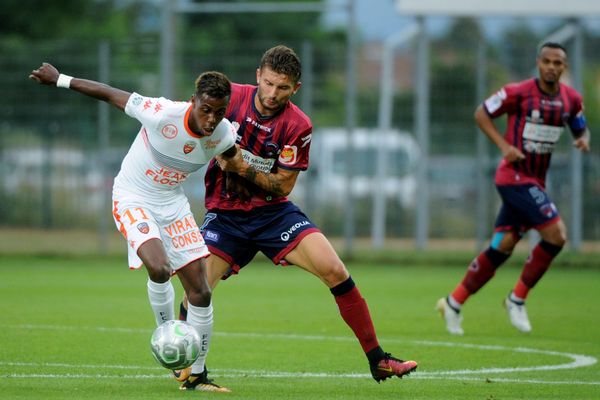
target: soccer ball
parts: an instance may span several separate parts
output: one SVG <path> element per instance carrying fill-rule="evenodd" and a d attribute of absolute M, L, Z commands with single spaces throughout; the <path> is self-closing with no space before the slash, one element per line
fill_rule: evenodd
<path fill-rule="evenodd" d="M 177 320 L 169 320 L 157 327 L 151 338 L 151 352 L 159 364 L 168 369 L 175 370 L 184 369 L 192 365 L 196 360 L 200 354 L 201 342 L 200 336 L 194 328 L 188 322 Z"/>

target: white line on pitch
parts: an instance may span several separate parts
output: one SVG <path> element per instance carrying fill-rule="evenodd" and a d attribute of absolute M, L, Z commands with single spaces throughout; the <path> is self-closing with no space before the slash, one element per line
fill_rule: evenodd
<path fill-rule="evenodd" d="M 490 368 L 485 368 L 473 370 L 453 370 L 424 372 L 429 376 L 467 375 L 472 374 L 488 374 L 555 370 L 579 368 L 596 364 L 598 360 L 594 357 L 585 355 L 520 347 L 513 348 L 499 345 L 482 345 L 465 343 L 392 339 L 386 339 L 385 342 L 413 343 L 418 345 L 450 347 L 459 347 L 489 351 L 499 351 L 538 354 L 570 358 L 572 362 L 555 365 L 547 365 L 524 367 Z M 309 335 L 262 333 L 215 332 L 217 336 L 267 339 L 292 340 L 341 341 L 355 341 L 353 337 L 347 337 L 316 335 Z M 38 325 L 25 324 L 23 325 L 0 325 L 5 327 L 23 329 L 75 330 L 92 330 L 102 332 L 141 333 L 150 333 L 152 329 L 140 329 L 72 326 Z"/>
<path fill-rule="evenodd" d="M 372 377 L 368 374 L 303 373 L 285 372 L 278 371 L 274 372 L 267 371 L 237 370 L 235 372 L 227 371 L 223 374 L 217 373 L 212 374 L 213 377 L 228 378 L 328 378 L 368 379 Z M 492 383 L 494 382 L 503 383 L 535 384 L 550 385 L 585 385 L 600 386 L 600 382 L 596 381 L 552 381 L 536 379 L 500 378 L 486 378 L 452 376 L 428 376 L 415 372 L 405 379 L 434 380 L 441 380 L 468 381 Z M 173 379 L 170 374 L 155 375 L 151 374 L 117 375 L 103 374 L 33 374 L 19 374 L 14 373 L 0 376 L 4 378 L 25 379 L 37 378 L 54 379 L 129 379 L 137 380 L 156 379 Z M 80 367 L 79 365 L 72 365 L 73 368 Z"/>

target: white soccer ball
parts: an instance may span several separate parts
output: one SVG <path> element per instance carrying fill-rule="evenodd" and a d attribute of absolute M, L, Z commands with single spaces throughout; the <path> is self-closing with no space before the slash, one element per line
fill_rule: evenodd
<path fill-rule="evenodd" d="M 187 368 L 193 364 L 199 356 L 201 345 L 201 340 L 199 335 L 195 329 L 187 322 L 178 320 L 170 320 L 157 327 L 152 336 L 151 341 L 151 351 L 157 362 L 167 369 L 176 370 Z"/>

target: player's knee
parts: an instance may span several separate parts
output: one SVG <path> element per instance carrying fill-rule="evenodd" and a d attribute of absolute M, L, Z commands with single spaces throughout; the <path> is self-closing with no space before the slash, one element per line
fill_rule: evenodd
<path fill-rule="evenodd" d="M 560 247 L 565 247 L 567 240 L 567 228 L 561 220 L 560 222 L 554 225 L 549 229 L 540 231 L 543 240 L 555 246 Z"/>
<path fill-rule="evenodd" d="M 326 267 L 321 268 L 320 278 L 330 287 L 333 287 L 343 282 L 349 278 L 349 274 L 345 266 L 341 260 L 337 259 L 337 260 L 329 262 Z"/>
<path fill-rule="evenodd" d="M 206 285 L 201 286 L 203 287 L 189 289 L 186 294 L 189 303 L 195 306 L 200 307 L 205 307 L 210 306 L 212 293 L 211 289 Z"/>
<path fill-rule="evenodd" d="M 561 247 L 564 247 L 566 245 L 567 239 L 566 235 L 558 235 L 558 236 L 551 238 L 553 239 L 547 240 L 547 241 L 555 246 L 563 248 Z"/>
<path fill-rule="evenodd" d="M 556 236 L 554 241 L 553 244 L 560 247 L 564 247 L 568 239 L 567 236 L 566 228 L 560 230 L 559 231 Z"/>
<path fill-rule="evenodd" d="M 160 263 L 147 263 L 150 265 L 146 265 L 148 272 L 149 278 L 153 281 L 159 283 L 163 283 L 169 280 L 171 276 L 171 269 L 169 264 L 165 262 Z"/>

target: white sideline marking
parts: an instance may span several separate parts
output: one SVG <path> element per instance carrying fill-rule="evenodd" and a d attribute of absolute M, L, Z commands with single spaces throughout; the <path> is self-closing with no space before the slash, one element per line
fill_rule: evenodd
<path fill-rule="evenodd" d="M 499 351 L 538 354 L 570 358 L 571 362 L 561 364 L 524 367 L 490 368 L 418 372 L 412 373 L 411 377 L 418 379 L 477 380 L 490 379 L 469 377 L 465 375 L 557 370 L 578 368 L 592 365 L 597 363 L 597 359 L 591 356 L 561 352 L 520 347 L 513 348 L 499 345 L 481 345 L 464 343 L 389 339 L 383 341 L 390 342 L 410 343 L 427 346 L 459 347 L 491 351 Z M 369 374 L 297 373 L 291 372 L 279 372 L 252 370 L 225 370 L 222 377 L 229 377 L 298 378 L 370 378 Z M 346 341 L 355 341 L 354 337 L 345 337 L 314 335 L 253 333 L 223 332 L 214 332 L 216 336 L 287 340 Z M 141 333 L 150 333 L 152 329 L 140 329 L 97 327 L 43 325 L 23 324 L 25 325 L 0 325 L 2 327 L 22 329 L 59 330 L 91 330 L 99 332 Z M 59 363 L 32 363 L 4 362 L 0 361 L 0 365 L 15 366 L 81 368 L 87 368 L 100 369 L 104 368 L 117 369 L 156 370 L 161 368 L 118 365 L 75 365 Z M 5 377 L 22 378 L 28 377 L 85 378 L 114 378 L 114 375 L 92 374 L 12 374 Z M 600 385 L 600 382 L 570 381 L 549 381 L 530 379 L 494 378 L 490 381 L 520 383 L 572 384 Z M 160 375 L 125 375 L 120 377 L 135 379 L 147 379 L 160 377 Z"/>
<path fill-rule="evenodd" d="M 368 374 L 347 374 L 313 373 L 275 372 L 268 371 L 236 370 L 235 372 L 227 371 L 220 373 L 215 373 L 211 372 L 211 376 L 221 378 L 337 378 L 353 378 L 368 379 L 372 377 Z M 418 372 L 413 372 L 407 379 L 431 380 L 435 379 L 439 380 L 472 381 L 490 382 L 553 385 L 581 385 L 600 386 L 600 381 L 550 381 L 537 379 L 499 378 L 492 379 L 481 377 L 482 378 L 463 376 L 465 377 L 453 376 L 425 376 Z M 172 375 L 168 374 L 144 374 L 122 375 L 98 374 L 68 374 L 16 374 L 0 375 L 0 377 L 7 378 L 26 379 L 35 378 L 58 379 L 132 379 L 136 380 L 155 379 L 173 380 Z M 73 365 L 72 368 L 82 367 L 80 365 Z"/>

